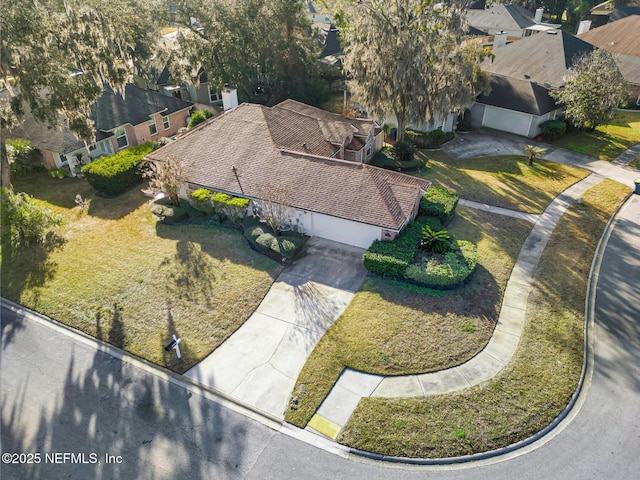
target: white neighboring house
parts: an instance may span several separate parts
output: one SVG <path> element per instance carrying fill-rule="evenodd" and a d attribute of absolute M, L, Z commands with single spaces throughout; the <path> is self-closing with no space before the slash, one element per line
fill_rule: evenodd
<path fill-rule="evenodd" d="M 371 120 L 348 118 L 291 100 L 287 100 L 273 107 L 245 103 L 197 126 L 174 142 L 151 153 L 148 158 L 159 161 L 173 156 L 184 160 L 190 189 L 204 188 L 250 199 L 254 207 L 274 199 L 272 192 L 276 191 L 281 204 L 284 197 L 289 208 L 288 226 L 302 233 L 367 249 L 377 239 L 393 239 L 417 215 L 420 199 L 430 185 L 428 181 L 371 166 L 366 163 L 374 154 L 382 135 L 377 123 Z"/>

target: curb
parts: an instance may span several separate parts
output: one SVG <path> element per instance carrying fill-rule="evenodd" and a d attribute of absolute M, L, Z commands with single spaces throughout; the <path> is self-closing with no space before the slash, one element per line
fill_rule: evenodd
<path fill-rule="evenodd" d="M 578 384 L 567 405 L 557 417 L 546 427 L 530 437 L 511 445 L 491 451 L 471 455 L 436 459 L 387 456 L 351 448 L 350 453 L 357 456 L 373 460 L 418 465 L 445 465 L 460 464 L 497 458 L 524 448 L 542 440 L 546 436 L 559 427 L 558 434 L 568 424 L 579 411 L 586 398 L 587 391 L 584 387 L 590 384 L 593 372 L 595 341 L 594 335 L 596 290 L 603 254 L 609 240 L 617 216 L 621 209 L 626 206 L 633 193 L 629 193 L 608 220 L 603 233 L 597 245 L 589 275 L 585 304 L 585 314 L 583 360 L 582 370 Z M 532 448 L 537 448 L 553 437 L 550 437 L 540 444 Z M 560 424 L 565 420 L 572 414 L 564 426 Z"/>
<path fill-rule="evenodd" d="M 283 420 L 259 409 L 236 399 L 223 392 L 197 382 L 128 352 L 59 322 L 0 296 L 0 305 L 14 312 L 19 313 L 40 324 L 62 333 L 83 344 L 142 370 L 159 378 L 166 380 L 175 385 L 226 407 L 249 418 L 253 419 L 274 430 L 279 430 L 282 426 Z"/>

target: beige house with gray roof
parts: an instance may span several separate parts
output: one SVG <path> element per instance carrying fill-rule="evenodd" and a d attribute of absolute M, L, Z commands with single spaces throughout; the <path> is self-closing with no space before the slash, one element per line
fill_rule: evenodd
<path fill-rule="evenodd" d="M 367 249 L 375 239 L 393 239 L 417 214 L 420 199 L 430 185 L 428 181 L 371 166 L 366 163 L 381 142 L 378 125 L 370 120 L 348 118 L 289 100 L 270 108 L 253 104 L 243 104 L 194 128 L 174 142 L 150 154 L 149 159 L 160 160 L 175 157 L 184 161 L 190 188 L 206 188 L 250 199 L 258 207 L 272 189 L 286 193 L 286 202 L 291 209 L 288 221 L 292 228 L 311 236 L 316 236 Z"/>

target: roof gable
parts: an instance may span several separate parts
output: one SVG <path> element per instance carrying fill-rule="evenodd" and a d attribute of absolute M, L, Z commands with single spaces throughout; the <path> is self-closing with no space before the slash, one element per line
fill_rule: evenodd
<path fill-rule="evenodd" d="M 517 5 L 507 4 L 499 4 L 488 9 L 482 10 L 475 9 L 467 11 L 467 21 L 472 26 L 484 30 L 503 30 L 507 31 L 520 30 L 535 24 L 533 16 L 529 11 Z"/>
<path fill-rule="evenodd" d="M 565 84 L 564 78 L 570 73 L 569 69 L 582 55 L 589 54 L 594 50 L 594 46 L 566 32 L 558 30 L 553 30 L 535 34 L 499 48 L 494 51 L 495 59 L 487 59 L 480 65 L 484 71 L 494 74 L 511 77 L 522 80 L 529 80 L 540 84 L 558 88 Z"/>
<path fill-rule="evenodd" d="M 554 99 L 550 97 L 548 89 L 529 81 L 516 79 L 497 75 L 491 75 L 490 81 L 491 85 L 491 92 L 487 95 L 482 94 L 477 98 L 478 103 L 489 105 L 539 116 L 546 114 L 558 108 Z"/>

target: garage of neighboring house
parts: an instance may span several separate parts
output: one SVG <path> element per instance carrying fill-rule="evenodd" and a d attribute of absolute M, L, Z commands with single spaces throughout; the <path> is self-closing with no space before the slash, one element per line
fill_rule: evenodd
<path fill-rule="evenodd" d="M 530 81 L 516 79 L 498 75 L 491 75 L 491 92 L 487 95 L 481 94 L 471 109 L 473 125 L 477 127 L 486 127 L 508 132 L 527 137 L 535 137 L 541 133 L 540 124 L 551 119 L 555 119 L 562 109 L 556 105 L 555 100 L 550 96 L 547 88 Z"/>

